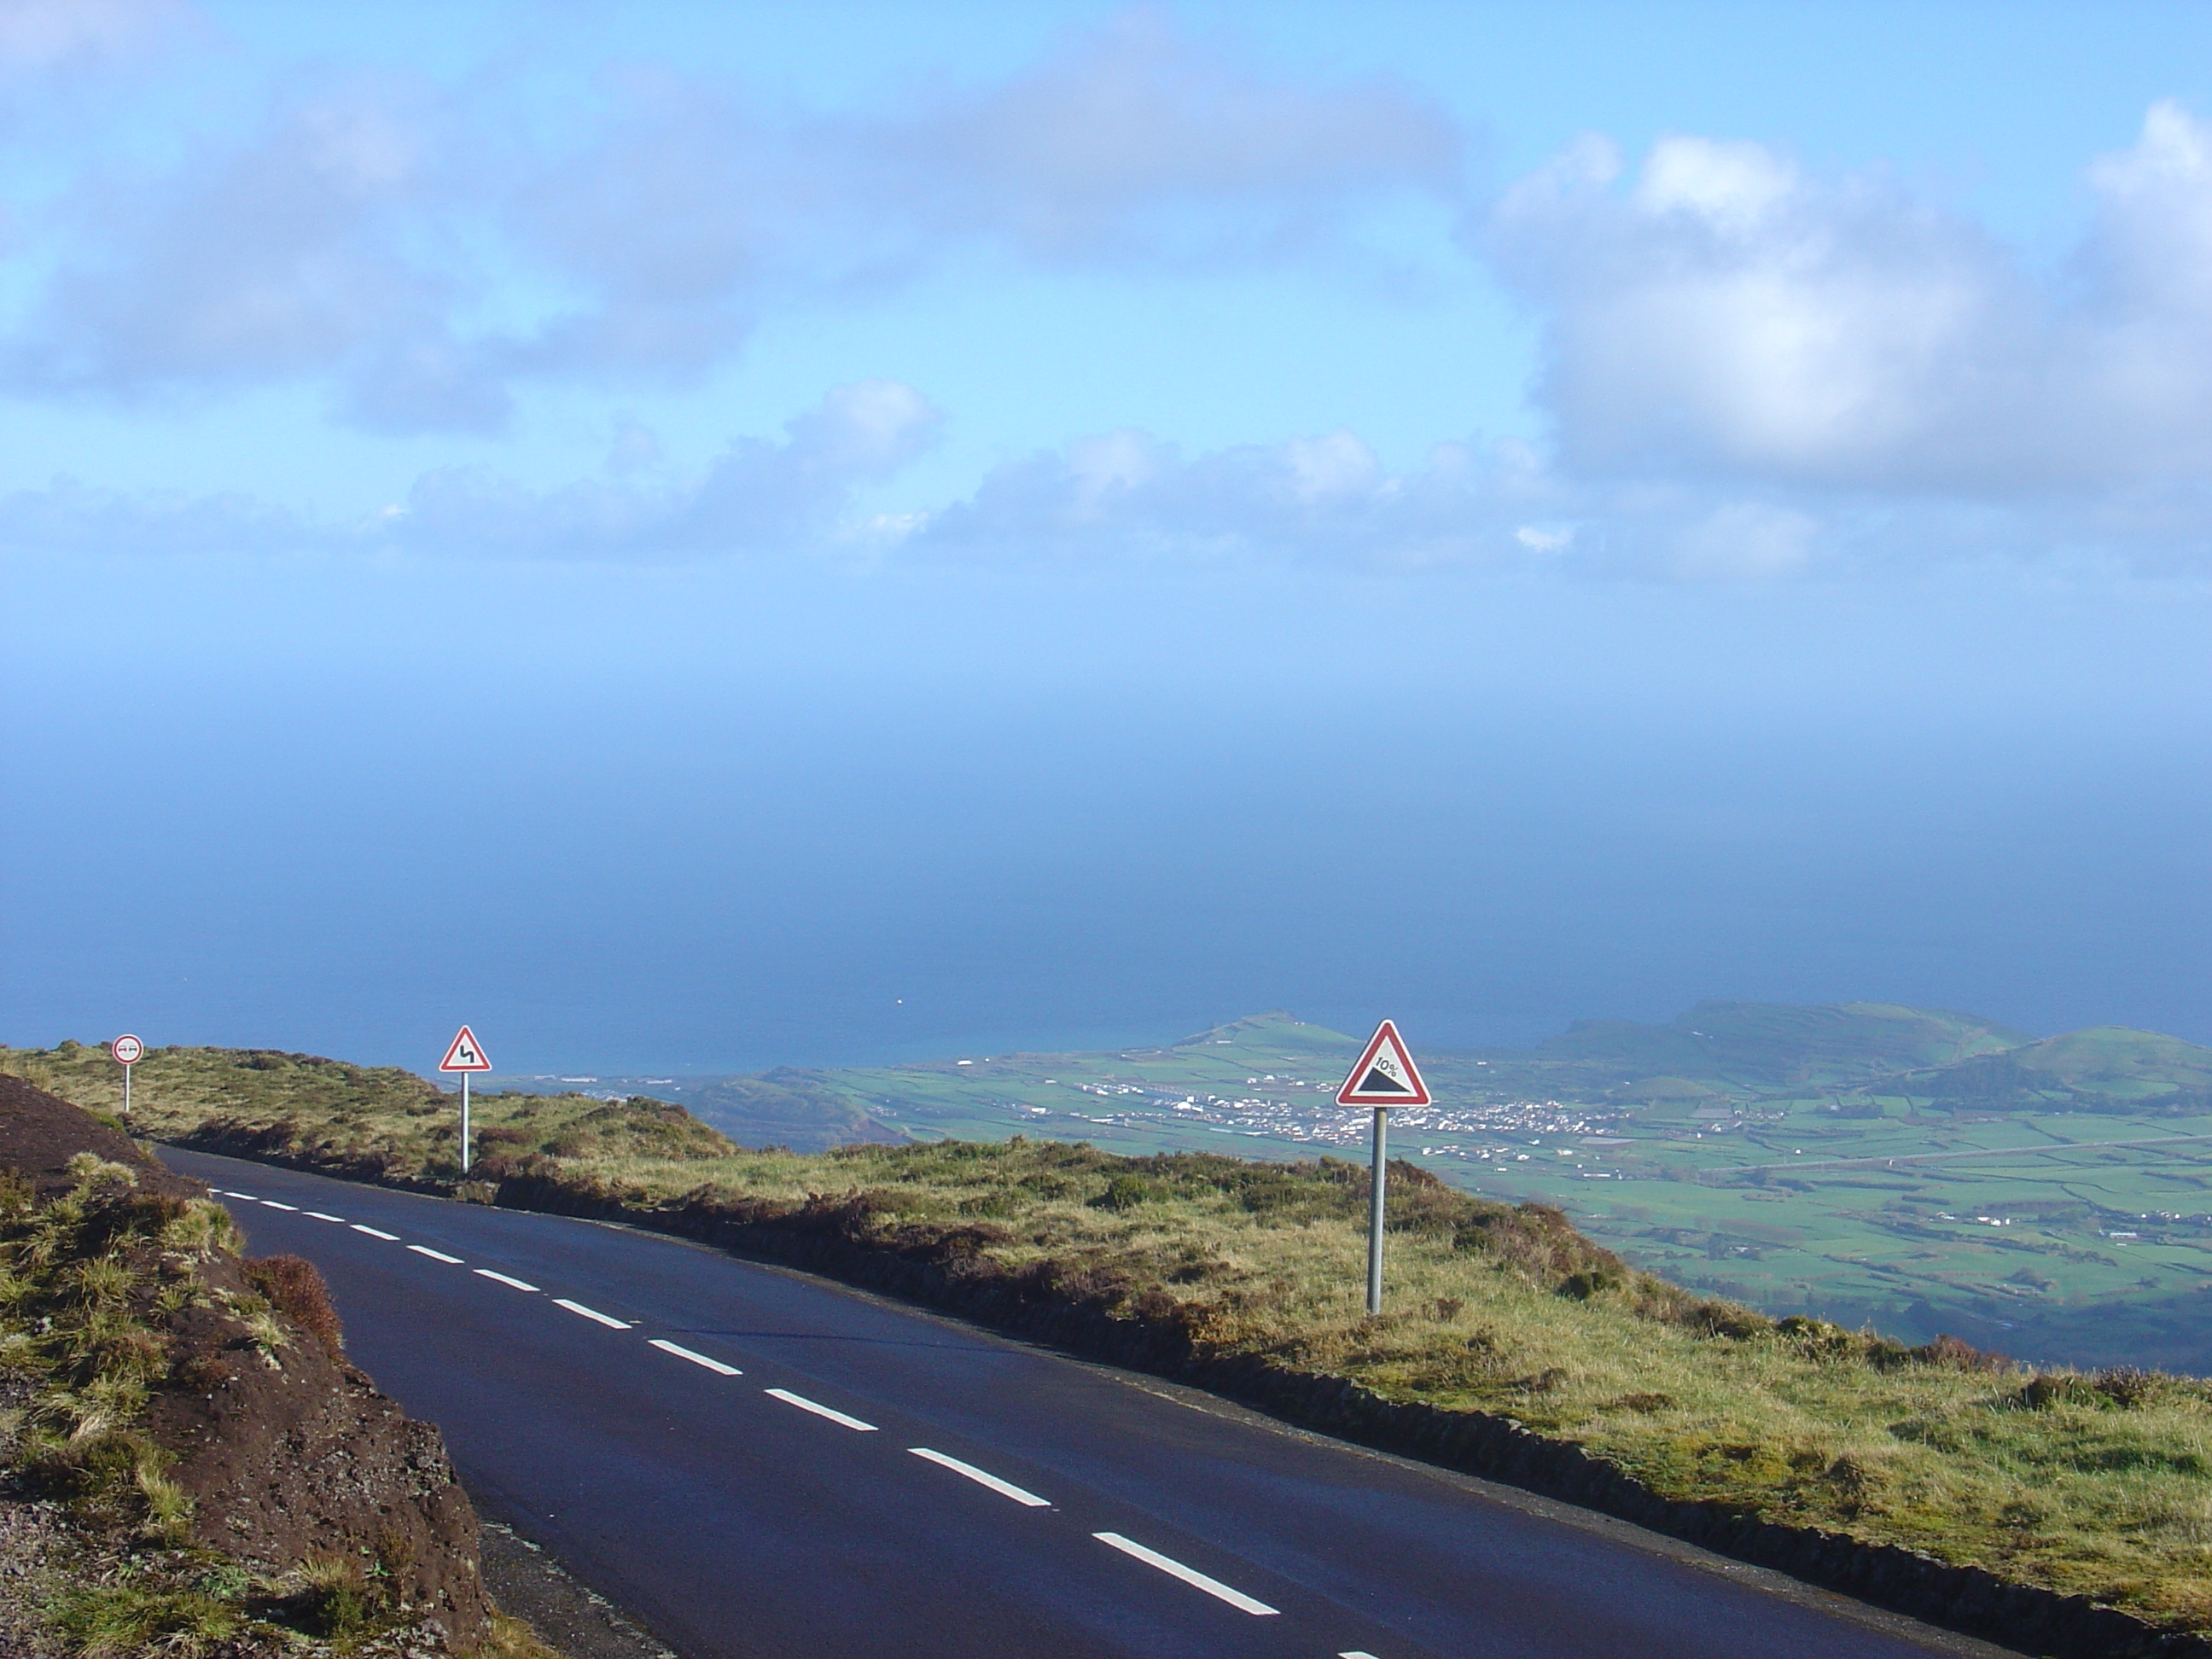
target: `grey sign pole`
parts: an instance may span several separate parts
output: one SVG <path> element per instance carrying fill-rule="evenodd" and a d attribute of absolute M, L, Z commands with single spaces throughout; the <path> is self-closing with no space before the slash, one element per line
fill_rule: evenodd
<path fill-rule="evenodd" d="M 1383 1303 L 1383 1268 L 1387 1167 L 1387 1109 L 1391 1106 L 1428 1107 L 1432 1099 L 1393 1022 L 1382 1019 L 1336 1096 L 1336 1103 L 1346 1108 L 1368 1107 L 1373 1113 L 1366 1309 L 1370 1316 L 1381 1315 Z"/>
<path fill-rule="evenodd" d="M 110 1054 L 123 1068 L 122 1116 L 127 1129 L 131 1115 L 131 1085 L 132 1067 L 144 1052 L 143 1044 L 135 1035 L 125 1034 L 112 1040 L 109 1045 Z"/>
<path fill-rule="evenodd" d="M 459 1072 L 462 1078 L 459 1162 L 461 1173 L 465 1176 L 471 1167 L 471 1073 L 490 1070 L 489 1063 L 469 1025 L 464 1024 L 451 1043 L 439 1069 L 442 1072 Z"/>
<path fill-rule="evenodd" d="M 1373 1111 L 1372 1157 L 1367 1292 L 1367 1312 L 1372 1316 L 1382 1311 L 1382 1284 L 1385 1208 L 1387 1107 L 1376 1107 Z"/>

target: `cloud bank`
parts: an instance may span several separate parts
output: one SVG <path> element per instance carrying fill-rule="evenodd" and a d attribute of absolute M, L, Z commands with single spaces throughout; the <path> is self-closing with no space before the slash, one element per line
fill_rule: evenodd
<path fill-rule="evenodd" d="M 732 84 L 657 69 L 610 76 L 592 112 L 547 139 L 495 92 L 455 93 L 416 79 L 359 76 L 288 89 L 243 133 L 191 144 L 172 166 L 88 167 L 20 221 L 27 295 L 0 331 L 0 389 L 23 396 L 178 397 L 293 380 L 331 384 L 341 418 L 378 431 L 498 430 L 512 416 L 518 386 L 554 377 L 617 384 L 695 377 L 734 356 L 765 307 L 878 291 L 978 245 L 1052 264 L 1185 269 L 1304 258 L 1337 244 L 1360 208 L 1400 191 L 1453 198 L 1463 137 L 1410 89 L 1383 81 L 1328 84 L 1273 76 L 1139 13 L 1069 40 L 1044 61 L 992 84 L 922 88 L 868 116 L 773 112 Z M 73 13 L 33 6 L 0 49 L 45 62 L 101 45 L 99 19 L 144 9 L 115 5 Z"/>
<path fill-rule="evenodd" d="M 1537 324 L 1539 444 L 1453 436 L 1394 469 L 1350 430 L 1193 452 L 1145 429 L 1095 434 L 1001 463 L 956 497 L 886 511 L 868 505 L 943 426 L 925 392 L 882 379 L 842 387 L 775 437 L 738 436 L 705 465 L 672 470 L 642 428 L 624 433 L 609 469 L 552 489 L 520 486 L 491 468 L 434 468 L 365 523 L 313 520 L 240 497 L 127 494 L 70 479 L 0 498 L 0 546 L 403 549 L 427 554 L 628 559 L 786 551 L 920 561 L 1319 562 L 1395 568 L 1528 568 L 1681 580 L 1739 580 L 1998 556 L 2164 572 L 2212 570 L 2212 127 L 2171 101 L 2150 107 L 2134 141 L 2086 167 L 2087 217 L 2073 250 L 2045 266 L 1887 174 L 1821 174 L 1770 145 L 1686 134 L 1662 138 L 1635 162 L 1595 136 L 1473 206 L 1461 173 L 1468 136 L 1431 100 L 1395 82 L 1286 76 L 1140 12 L 1064 40 L 1036 63 L 984 83 L 912 83 L 859 112 L 772 110 L 729 81 L 633 65 L 551 125 L 519 119 L 513 87 L 320 72 L 287 86 L 228 134 L 179 143 L 155 164 L 94 151 L 40 195 L 15 181 L 0 302 L 0 392 L 27 399 L 189 403 L 289 384 L 327 389 L 337 419 L 377 433 L 499 432 L 533 386 L 602 389 L 693 381 L 731 363 L 775 307 L 859 305 L 974 252 L 1121 277 L 1332 261 L 1358 246 L 1362 214 L 1410 197 L 1463 214 L 1466 246 Z M 196 27 L 188 10 L 154 0 L 0 5 L 0 80 L 57 82 L 144 59 Z"/>

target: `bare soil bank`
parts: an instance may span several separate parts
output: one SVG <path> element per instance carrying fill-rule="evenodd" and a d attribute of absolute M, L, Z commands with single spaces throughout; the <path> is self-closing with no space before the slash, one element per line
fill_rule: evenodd
<path fill-rule="evenodd" d="M 434 1427 L 410 1421 L 345 1358 L 319 1279 L 305 1263 L 243 1261 L 227 1216 L 198 1183 L 171 1174 L 118 1132 L 19 1079 L 0 1076 L 1 1369 L 22 1404 L 0 1504 L 0 1534 L 33 1543 L 21 1556 L 47 1590 L 0 1608 L 14 1646 L 27 1653 L 167 1651 L 180 1656 L 301 1653 L 343 1638 L 352 1654 L 497 1651 L 503 1641 L 481 1580 L 479 1527 Z"/>

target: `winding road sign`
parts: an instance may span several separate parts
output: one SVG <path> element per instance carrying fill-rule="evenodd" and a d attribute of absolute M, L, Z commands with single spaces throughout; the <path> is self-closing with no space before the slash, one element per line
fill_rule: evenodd
<path fill-rule="evenodd" d="M 455 1036 L 439 1067 L 441 1072 L 470 1073 L 490 1072 L 491 1065 L 469 1027 L 465 1024 Z"/>
<path fill-rule="evenodd" d="M 1367 1108 L 1431 1105 L 1431 1097 L 1392 1020 L 1383 1019 L 1335 1097 L 1339 1105 Z"/>

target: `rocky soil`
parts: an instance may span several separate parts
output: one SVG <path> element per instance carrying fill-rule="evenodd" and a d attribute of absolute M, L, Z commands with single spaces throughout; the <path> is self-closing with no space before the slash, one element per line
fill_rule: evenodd
<path fill-rule="evenodd" d="M 342 1651 L 356 1658 L 528 1650 L 532 1644 L 496 1618 L 483 1584 L 479 1525 L 434 1428 L 411 1421 L 344 1357 L 338 1325 L 313 1268 L 299 1260 L 242 1261 L 227 1216 L 198 1184 L 168 1172 L 115 1129 L 18 1079 L 0 1076 L 0 1653 L 76 1659 L 158 1650 L 185 1659 Z"/>

